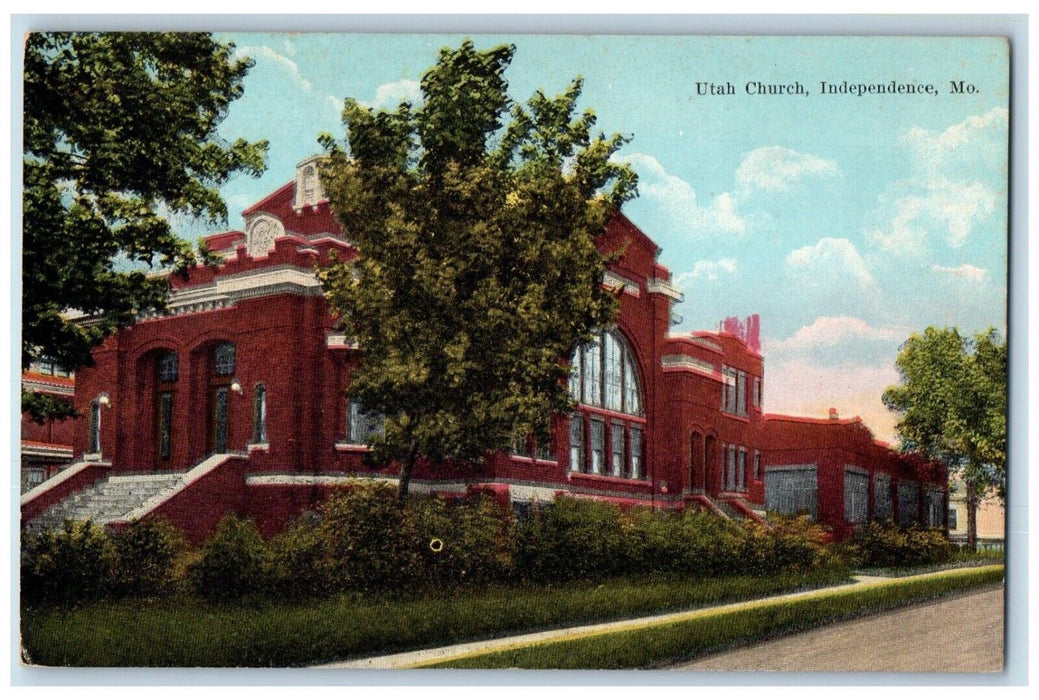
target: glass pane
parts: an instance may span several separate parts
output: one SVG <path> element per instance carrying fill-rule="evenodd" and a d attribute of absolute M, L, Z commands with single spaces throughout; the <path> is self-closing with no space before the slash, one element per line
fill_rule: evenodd
<path fill-rule="evenodd" d="M 601 474 L 604 470 L 605 444 L 605 424 L 601 421 L 592 419 L 591 424 L 591 472 L 594 474 Z"/>
<path fill-rule="evenodd" d="M 903 526 L 909 526 L 917 523 L 919 519 L 918 510 L 918 504 L 919 490 L 916 484 L 908 482 L 898 482 L 899 524 Z"/>
<path fill-rule="evenodd" d="M 766 471 L 765 478 L 766 510 L 786 515 L 792 515 L 800 513 L 809 513 L 814 519 L 817 514 L 817 484 L 816 467 L 810 466 L 791 469 L 775 469 Z"/>
<path fill-rule="evenodd" d="M 616 477 L 622 476 L 624 464 L 625 429 L 622 424 L 615 423 L 611 425 L 611 459 L 612 475 Z"/>
<path fill-rule="evenodd" d="M 866 522 L 868 509 L 868 475 L 846 469 L 844 477 L 844 521 L 854 524 Z"/>
<path fill-rule="evenodd" d="M 581 350 L 579 347 L 574 353 L 571 359 L 571 363 L 568 387 L 571 398 L 575 401 L 581 402 Z"/>
<path fill-rule="evenodd" d="M 584 465 L 584 454 L 583 445 L 584 425 L 583 416 L 576 414 L 570 417 L 570 425 L 569 429 L 570 437 L 570 469 L 573 471 L 580 471 Z"/>
<path fill-rule="evenodd" d="M 892 515 L 891 486 L 890 476 L 883 474 L 876 474 L 874 484 L 874 518 L 880 520 L 890 519 Z"/>
<path fill-rule="evenodd" d="M 264 385 L 260 384 L 255 388 L 254 407 L 254 416 L 253 443 L 265 443 L 267 438 L 266 429 L 266 390 Z"/>
<path fill-rule="evenodd" d="M 163 383 L 171 383 L 178 381 L 179 369 L 179 362 L 177 353 L 173 352 L 167 352 L 161 356 L 159 368 L 159 380 Z"/>
<path fill-rule="evenodd" d="M 629 350 L 624 353 L 624 412 L 633 415 L 637 415 L 641 416 L 643 414 L 639 381 L 634 359 Z"/>
<path fill-rule="evenodd" d="M 642 478 L 642 432 L 640 428 L 632 427 L 630 433 L 630 478 L 634 479 L 638 479 Z"/>
<path fill-rule="evenodd" d="M 217 454 L 226 452 L 228 443 L 227 426 L 228 387 L 219 387 L 215 393 L 214 420 L 214 450 Z"/>
<path fill-rule="evenodd" d="M 605 333 L 604 338 L 604 388 L 605 408 L 616 411 L 622 411 L 622 368 L 621 347 L 613 333 Z"/>
<path fill-rule="evenodd" d="M 100 453 L 100 430 L 101 408 L 100 403 L 96 401 L 91 404 L 89 431 L 89 448 L 92 453 Z"/>
<path fill-rule="evenodd" d="M 159 397 L 159 424 L 158 428 L 159 438 L 159 456 L 161 460 L 169 460 L 171 455 L 171 434 L 172 418 L 173 396 L 172 392 L 162 392 Z"/>
<path fill-rule="evenodd" d="M 584 384 L 583 389 L 583 402 L 589 405 L 596 406 L 602 406 L 601 349 L 601 336 L 597 336 L 584 352 L 583 377 Z"/>
<path fill-rule="evenodd" d="M 216 347 L 214 351 L 214 370 L 216 375 L 221 376 L 229 376 L 235 372 L 235 346 L 231 343 L 224 343 Z"/>

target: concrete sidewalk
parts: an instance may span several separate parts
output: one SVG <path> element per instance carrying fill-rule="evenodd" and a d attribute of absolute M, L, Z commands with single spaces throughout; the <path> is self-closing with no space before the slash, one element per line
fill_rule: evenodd
<path fill-rule="evenodd" d="M 701 617 L 708 617 L 761 606 L 780 601 L 807 599 L 834 592 L 879 586 L 894 579 L 872 576 L 859 576 L 851 583 L 739 602 L 658 615 L 611 622 L 564 628 L 401 653 L 339 662 L 316 667 L 334 669 L 396 669 L 415 668 L 485 653 L 512 649 L 536 644 L 596 635 L 619 631 L 653 627 Z M 912 580 L 948 573 L 951 569 L 939 572 L 903 577 L 897 580 Z"/>

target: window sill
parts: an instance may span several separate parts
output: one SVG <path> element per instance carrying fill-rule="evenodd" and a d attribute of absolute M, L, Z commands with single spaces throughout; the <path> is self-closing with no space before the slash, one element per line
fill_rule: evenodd
<path fill-rule="evenodd" d="M 735 419 L 744 422 L 750 422 L 750 416 L 746 414 L 732 413 L 723 410 L 721 413 L 724 417 Z"/>
<path fill-rule="evenodd" d="M 513 454 L 509 454 L 508 456 L 511 462 L 527 465 L 535 466 L 558 466 L 559 464 L 558 460 L 531 457 L 529 456 Z"/>
<path fill-rule="evenodd" d="M 88 453 L 83 455 L 82 459 L 86 462 L 98 462 L 102 461 L 102 455 L 99 451 L 98 453 Z"/>
<path fill-rule="evenodd" d="M 340 441 L 335 443 L 335 447 L 336 451 L 345 452 L 368 452 L 370 449 L 368 445 L 352 443 Z"/>
<path fill-rule="evenodd" d="M 259 451 L 263 451 L 265 452 L 269 450 L 269 443 L 265 442 L 261 443 L 251 443 L 247 445 L 247 452 Z"/>
<path fill-rule="evenodd" d="M 588 473 L 576 471 L 569 471 L 568 476 L 571 481 L 583 481 L 629 487 L 633 485 L 642 485 L 649 488 L 650 484 L 649 479 L 617 477 L 609 475 Z"/>

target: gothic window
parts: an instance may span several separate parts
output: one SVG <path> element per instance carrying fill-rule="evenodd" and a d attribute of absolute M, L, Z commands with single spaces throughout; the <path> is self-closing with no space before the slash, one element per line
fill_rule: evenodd
<path fill-rule="evenodd" d="M 257 444 L 262 444 L 267 442 L 267 392 L 264 384 L 261 383 L 256 385 L 254 393 L 253 412 L 253 428 L 252 443 Z"/>
<path fill-rule="evenodd" d="M 217 376 L 230 376 L 234 374 L 235 370 L 235 347 L 233 343 L 223 343 L 215 347 L 213 355 L 213 363 L 214 371 Z"/>
<path fill-rule="evenodd" d="M 571 362 L 571 376 L 569 384 L 572 399 L 585 405 L 637 416 L 642 416 L 642 404 L 640 386 L 634 358 L 629 346 L 619 332 L 612 330 L 597 334 L 591 343 L 574 351 Z"/>

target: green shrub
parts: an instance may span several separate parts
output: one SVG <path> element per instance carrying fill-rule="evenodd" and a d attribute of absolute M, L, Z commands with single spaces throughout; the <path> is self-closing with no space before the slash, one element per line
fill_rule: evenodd
<path fill-rule="evenodd" d="M 517 554 L 518 570 L 528 579 L 540 581 L 558 581 L 599 578 L 621 574 L 629 568 L 628 549 L 621 523 L 621 510 L 613 504 L 594 500 L 562 497 L 549 504 L 532 509 L 530 516 L 520 528 Z"/>
<path fill-rule="evenodd" d="M 40 603 L 69 604 L 101 598 L 110 592 L 114 578 L 117 556 L 112 541 L 102 528 L 89 521 L 84 522 L 67 520 L 61 530 L 23 536 L 21 570 L 21 595 L 28 602 Z"/>
<path fill-rule="evenodd" d="M 169 591 L 174 583 L 174 563 L 187 544 L 183 534 L 167 521 L 163 520 L 134 521 L 112 538 L 116 556 L 115 576 L 113 586 L 114 592 L 120 595 L 150 595 Z"/>
<path fill-rule="evenodd" d="M 196 594 L 211 600 L 228 600 L 263 591 L 266 580 L 268 549 L 252 521 L 230 513 L 218 523 L 214 533 L 201 547 L 201 557 L 187 570 L 191 585 Z"/>
<path fill-rule="evenodd" d="M 855 566 L 868 567 L 910 567 L 948 562 L 953 557 L 953 548 L 940 530 L 915 527 L 902 528 L 889 522 L 872 522 L 857 530 L 850 542 L 844 547 L 850 562 Z"/>
<path fill-rule="evenodd" d="M 288 529 L 272 538 L 269 543 L 268 577 L 272 592 L 283 597 L 305 597 L 325 594 L 332 589 L 333 569 L 327 553 L 329 549 L 327 542 L 317 524 L 307 519 L 302 519 L 290 525 Z"/>
<path fill-rule="evenodd" d="M 329 583 L 335 590 L 382 591 L 396 590 L 420 580 L 421 560 L 419 552 L 419 538 L 411 518 L 406 517 L 406 511 L 398 506 L 396 489 L 390 485 L 374 482 L 359 482 L 356 486 L 329 498 L 321 507 L 321 522 L 318 529 L 325 546 L 323 554 L 328 567 Z"/>
<path fill-rule="evenodd" d="M 408 514 L 416 538 L 415 545 L 421 561 L 422 584 L 455 585 L 483 584 L 506 581 L 512 577 L 515 567 L 516 545 L 516 524 L 511 509 L 505 510 L 489 498 L 478 496 L 461 501 L 449 503 L 438 497 L 417 499 L 409 503 Z"/>

